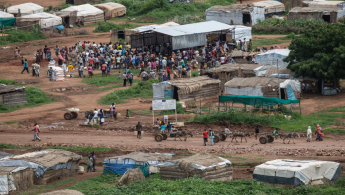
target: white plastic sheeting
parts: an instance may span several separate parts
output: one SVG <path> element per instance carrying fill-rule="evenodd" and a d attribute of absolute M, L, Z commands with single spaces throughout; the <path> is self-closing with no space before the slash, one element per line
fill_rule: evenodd
<path fill-rule="evenodd" d="M 337 11 L 337 19 L 341 18 L 345 16 L 345 9 L 344 9 Z"/>
<path fill-rule="evenodd" d="M 265 66 L 261 66 L 255 69 L 254 68 L 254 72 L 258 78 L 258 76 L 263 76 L 263 75 L 267 70 L 273 66 L 275 65 L 263 65 Z"/>
<path fill-rule="evenodd" d="M 0 18 L 14 18 L 14 15 L 12 14 L 1 11 L 0 12 Z"/>
<path fill-rule="evenodd" d="M 253 174 L 254 179 L 262 181 L 271 183 L 275 183 L 295 185 L 308 184 L 311 182 L 319 180 L 322 183 L 321 179 L 325 178 L 334 182 L 340 175 L 341 171 L 340 163 L 325 161 L 303 160 L 291 160 L 287 159 L 283 160 L 279 159 L 277 160 L 269 161 L 265 163 L 255 167 Z"/>
<path fill-rule="evenodd" d="M 46 13 L 38 13 L 36 14 L 32 14 L 24 16 L 21 18 L 34 19 L 40 19 L 40 25 L 42 29 L 52 27 L 57 26 L 62 24 L 62 18 L 58 16 L 52 14 Z"/>
<path fill-rule="evenodd" d="M 180 49 L 193 47 L 202 46 L 207 44 L 206 33 L 197 33 L 199 34 L 185 35 L 184 35 L 176 37 L 172 37 L 172 40 L 173 50 L 177 50 Z"/>
<path fill-rule="evenodd" d="M 275 50 L 270 50 L 264 53 L 259 54 L 255 56 L 255 63 L 260 64 L 266 64 L 277 65 L 277 59 L 279 67 L 287 67 L 288 65 L 288 63 L 283 61 L 283 59 L 287 57 L 289 55 L 290 51 L 289 49 L 273 49 Z"/>
<path fill-rule="evenodd" d="M 7 194 L 9 193 L 8 182 L 8 176 L 6 175 L 0 175 L 0 193 L 1 195 L 3 194 Z"/>
<path fill-rule="evenodd" d="M 232 30 L 234 28 L 235 28 L 234 32 L 230 33 L 232 34 L 232 38 L 236 40 L 237 41 L 239 41 L 239 39 L 244 40 L 245 37 L 247 41 L 248 40 L 252 39 L 252 28 L 250 27 L 238 25 L 231 25 Z"/>
<path fill-rule="evenodd" d="M 280 83 L 280 88 L 285 88 L 289 86 L 291 86 L 292 90 L 295 91 L 301 92 L 301 82 L 300 82 L 296 80 L 292 80 L 288 79 L 290 80 L 286 80 L 282 83 Z"/>
<path fill-rule="evenodd" d="M 216 167 L 221 166 L 227 165 L 227 164 L 231 165 L 231 162 L 228 160 L 221 157 L 217 157 L 223 161 L 209 166 L 204 166 L 194 163 L 192 163 L 190 164 L 191 168 L 202 170 L 202 171 L 208 168 Z M 158 167 L 173 166 L 177 166 L 179 165 L 179 161 L 174 161 L 176 162 L 169 162 L 158 164 Z"/>
<path fill-rule="evenodd" d="M 13 14 L 18 14 L 18 9 L 20 9 L 21 16 L 25 16 L 26 15 L 40 13 L 44 12 L 44 7 L 41 6 L 33 3 L 25 3 L 23 4 L 11 6 L 7 8 L 7 12 Z"/>
<path fill-rule="evenodd" d="M 167 86 L 171 86 L 171 83 L 167 82 L 159 82 L 161 83 L 152 84 L 153 88 L 153 96 L 154 100 L 164 100 L 165 98 L 164 90 Z"/>
<path fill-rule="evenodd" d="M 103 14 L 103 12 L 102 10 L 95 7 L 89 4 L 82 4 L 84 5 L 72 6 L 65 9 L 61 10 L 61 12 L 70 12 L 77 11 L 77 17 L 94 16 L 99 14 Z"/>
<path fill-rule="evenodd" d="M 168 23 L 160 24 L 161 25 L 157 24 L 149 25 L 145 26 L 141 26 L 130 30 L 133 30 L 131 31 L 143 32 L 155 29 L 162 28 L 170 27 L 175 26 L 179 26 L 179 24 L 174 22 L 166 22 Z"/>
<path fill-rule="evenodd" d="M 221 11 L 211 11 L 212 7 L 207 10 L 206 11 L 206 21 L 216 21 L 221 22 L 226 24 L 243 25 L 243 13 L 241 12 L 225 11 L 227 12 Z M 251 24 L 254 25 L 258 23 L 258 20 L 264 20 L 265 18 L 265 8 L 261 7 L 253 7 L 253 11 L 250 12 L 250 15 L 252 22 Z"/>
<path fill-rule="evenodd" d="M 253 87 L 248 87 L 236 88 L 226 87 L 225 85 L 225 95 L 239 95 L 256 96 L 263 96 L 263 94 L 261 90 L 261 86 Z"/>

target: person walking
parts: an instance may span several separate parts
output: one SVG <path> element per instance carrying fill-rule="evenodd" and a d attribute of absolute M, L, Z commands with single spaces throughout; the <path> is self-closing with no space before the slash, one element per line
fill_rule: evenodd
<path fill-rule="evenodd" d="M 87 172 L 86 170 L 87 174 L 90 170 L 91 173 L 93 165 L 93 160 L 91 156 L 92 155 L 88 155 L 87 168 Z"/>
<path fill-rule="evenodd" d="M 130 118 L 129 117 L 129 110 L 127 108 L 126 115 L 126 119 Z"/>
<path fill-rule="evenodd" d="M 140 139 L 141 139 L 141 136 L 142 126 L 139 121 L 138 124 L 136 126 L 137 134 L 137 138 Z"/>
<path fill-rule="evenodd" d="M 83 74 L 84 68 L 85 67 L 81 64 L 80 64 L 79 68 L 78 72 L 79 70 L 79 76 L 81 79 L 82 75 L 85 79 L 85 75 Z"/>
<path fill-rule="evenodd" d="M 96 163 L 96 157 L 94 151 L 91 153 L 92 163 L 94 164 L 92 165 L 93 171 L 91 172 L 95 172 L 96 171 L 95 167 Z"/>
<path fill-rule="evenodd" d="M 165 123 L 162 121 L 160 128 L 161 132 L 164 133 L 165 131 Z"/>
<path fill-rule="evenodd" d="M 129 73 L 128 79 L 130 84 L 130 86 L 132 86 L 133 80 L 133 73 Z"/>
<path fill-rule="evenodd" d="M 39 127 L 37 123 L 36 124 L 35 122 L 34 127 L 31 131 L 34 131 L 34 139 L 31 141 L 35 141 L 37 138 L 40 142 L 42 140 L 40 139 L 38 134 L 40 131 Z"/>
<path fill-rule="evenodd" d="M 89 65 L 88 68 L 88 72 L 89 78 L 92 78 L 93 74 L 92 65 Z"/>
<path fill-rule="evenodd" d="M 95 107 L 94 111 L 94 115 L 92 120 L 93 122 L 91 123 L 95 125 L 98 124 L 98 111 Z"/>
<path fill-rule="evenodd" d="M 110 114 L 111 112 L 110 119 L 112 116 L 115 120 L 116 116 L 114 115 L 115 105 L 113 102 L 112 105 L 108 108 L 110 108 Z"/>
<path fill-rule="evenodd" d="M 53 79 L 53 71 L 52 67 L 50 67 L 47 72 L 48 76 L 49 76 L 49 80 L 52 81 Z"/>
<path fill-rule="evenodd" d="M 127 75 L 125 71 L 123 74 L 123 87 L 126 87 Z"/>
<path fill-rule="evenodd" d="M 257 137 L 259 133 L 259 128 L 260 127 L 256 126 L 255 131 L 254 135 L 255 133 L 255 138 L 257 141 Z"/>
<path fill-rule="evenodd" d="M 208 136 L 208 131 L 205 129 L 204 128 L 203 134 L 204 142 L 204 146 L 206 146 L 206 144 Z"/>
<path fill-rule="evenodd" d="M 23 74 L 23 73 L 26 69 L 27 73 L 29 73 L 27 60 L 26 58 L 24 62 L 24 67 L 21 73 Z"/>
<path fill-rule="evenodd" d="M 105 63 L 101 65 L 102 75 L 102 76 L 106 76 L 106 72 L 107 66 Z"/>
<path fill-rule="evenodd" d="M 214 145 L 214 141 L 213 143 L 214 137 L 214 133 L 212 129 L 210 127 L 209 129 L 210 135 L 211 145 L 212 147 Z"/>
<path fill-rule="evenodd" d="M 98 114 L 100 119 L 100 124 L 101 126 L 104 122 L 104 113 L 102 109 L 100 109 Z"/>
<path fill-rule="evenodd" d="M 308 126 L 307 133 L 307 140 L 305 141 L 310 142 L 311 142 L 312 137 L 312 133 L 311 126 Z"/>

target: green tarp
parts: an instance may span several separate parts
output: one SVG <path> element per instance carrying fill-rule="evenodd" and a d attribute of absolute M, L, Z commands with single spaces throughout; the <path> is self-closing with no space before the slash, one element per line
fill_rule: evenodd
<path fill-rule="evenodd" d="M 5 26 L 3 27 L 9 26 L 16 25 L 16 18 L 0 18 L 0 27 L 1 27 Z"/>
<path fill-rule="evenodd" d="M 298 103 L 301 101 L 299 100 L 286 100 L 280 99 L 276 97 L 271 98 L 259 96 L 249 96 L 243 95 L 239 96 L 233 95 L 220 95 L 219 98 L 219 102 L 231 101 L 231 102 L 235 103 L 239 103 L 247 105 L 256 106 L 272 106 L 278 104 L 291 104 Z"/>

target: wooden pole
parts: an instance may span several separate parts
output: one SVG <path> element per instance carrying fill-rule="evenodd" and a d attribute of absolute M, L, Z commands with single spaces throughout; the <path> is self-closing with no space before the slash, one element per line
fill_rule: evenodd
<path fill-rule="evenodd" d="M 227 103 L 225 103 L 225 111 L 229 110 L 228 109 Z"/>
<path fill-rule="evenodd" d="M 201 99 L 200 101 L 200 117 L 201 115 L 202 110 L 201 103 Z"/>
<path fill-rule="evenodd" d="M 17 35 L 17 25 L 15 28 L 15 38 L 17 38 L 16 33 Z"/>
<path fill-rule="evenodd" d="M 269 107 L 269 125 L 270 123 L 270 105 Z"/>
<path fill-rule="evenodd" d="M 301 115 L 301 105 L 299 101 L 299 105 L 300 113 Z"/>

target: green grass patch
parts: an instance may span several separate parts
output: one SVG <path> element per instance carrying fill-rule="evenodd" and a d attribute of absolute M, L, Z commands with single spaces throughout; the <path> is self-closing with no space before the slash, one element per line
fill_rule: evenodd
<path fill-rule="evenodd" d="M 101 88 L 95 89 L 98 91 L 106 91 L 111 89 L 120 88 L 124 86 L 122 85 L 114 85 L 116 86 L 112 86 Z"/>
<path fill-rule="evenodd" d="M 271 45 L 275 45 L 283 43 L 291 42 L 292 38 L 292 36 L 291 38 L 289 34 L 288 36 L 284 37 L 274 38 L 276 39 L 270 39 L 256 38 L 254 37 L 253 41 L 252 39 L 253 45 L 253 47 L 254 49 L 259 47 L 260 49 L 263 46 Z"/>
<path fill-rule="evenodd" d="M 98 151 L 103 152 L 112 150 L 112 148 L 94 147 L 90 146 L 82 147 L 77 146 L 71 147 L 53 146 L 52 147 L 48 146 L 44 147 L 42 147 L 44 149 L 58 149 L 70 151 L 90 152 L 94 151 Z M 0 148 L 13 149 L 25 149 L 36 148 L 40 148 L 40 147 L 35 147 L 29 146 L 30 147 L 19 146 L 21 147 L 12 144 L 2 143 L 0 143 Z"/>
<path fill-rule="evenodd" d="M 196 153 L 192 153 L 190 154 L 181 154 L 177 156 L 194 156 L 195 154 Z"/>
<path fill-rule="evenodd" d="M 17 122 L 14 121 L 10 121 L 6 122 L 3 123 L 7 124 L 13 124 Z"/>
<path fill-rule="evenodd" d="M 306 187 L 306 186 L 291 188 L 285 188 L 268 185 L 262 182 L 258 182 L 254 180 L 251 181 L 247 180 L 237 180 L 228 182 L 216 181 L 207 181 L 195 177 L 173 181 L 169 180 L 160 180 L 160 174 L 153 175 L 145 179 L 145 182 L 138 181 L 132 183 L 128 186 L 122 186 L 114 185 L 116 179 L 115 175 L 107 174 L 91 178 L 90 180 L 82 181 L 68 189 L 71 189 L 80 191 L 86 195 L 97 194 L 153 194 L 192 194 L 204 195 L 215 194 L 231 194 L 235 195 L 252 194 L 260 195 L 261 194 L 276 194 L 293 195 L 297 194 L 302 195 L 326 194 L 339 195 L 343 194 L 343 192 L 345 185 L 345 177 L 343 176 L 334 183 L 336 185 L 316 187 Z"/>
<path fill-rule="evenodd" d="M 0 37 L 0 45 L 12 44 L 13 43 L 24 42 L 38 40 L 47 38 L 45 36 L 39 28 L 40 27 L 36 25 L 32 31 L 28 31 L 19 29 L 18 28 L 16 33 L 15 30 L 5 29 L 5 33 L 9 35 L 6 36 L 6 40 L 5 42 L 5 37 Z"/>
<path fill-rule="evenodd" d="M 27 103 L 21 106 L 18 106 L 8 107 L 2 104 L 1 106 L 0 104 L 0 113 L 11 112 L 15 110 L 16 110 L 27 107 L 33 107 L 42 105 L 57 101 L 53 98 L 49 97 L 40 89 L 35 88 L 31 87 L 27 87 L 26 89 Z"/>
<path fill-rule="evenodd" d="M 0 143 L 0 148 L 12 149 L 16 149 L 21 148 L 15 145 L 4 143 Z"/>
<path fill-rule="evenodd" d="M 339 106 L 341 107 L 332 108 L 327 111 L 329 112 L 345 112 L 345 106 Z"/>
<path fill-rule="evenodd" d="M 4 79 L 0 79 L 0 84 L 11 85 L 21 86 L 24 85 L 13 80 Z"/>
<path fill-rule="evenodd" d="M 97 33 L 102 32 L 109 32 L 114 29 L 119 30 L 132 29 L 140 26 L 137 25 L 128 23 L 116 24 L 111 22 L 99 21 L 98 23 L 97 21 L 97 26 L 93 32 Z"/>
<path fill-rule="evenodd" d="M 107 105 L 109 104 L 116 103 L 118 104 L 127 102 L 126 100 L 133 98 L 141 98 L 145 99 L 154 97 L 153 96 L 152 85 L 154 83 L 158 83 L 159 81 L 154 79 L 150 79 L 147 81 L 141 81 L 137 84 L 129 88 L 120 90 L 115 90 L 114 92 L 110 93 L 103 97 L 99 100 L 99 104 Z"/>

